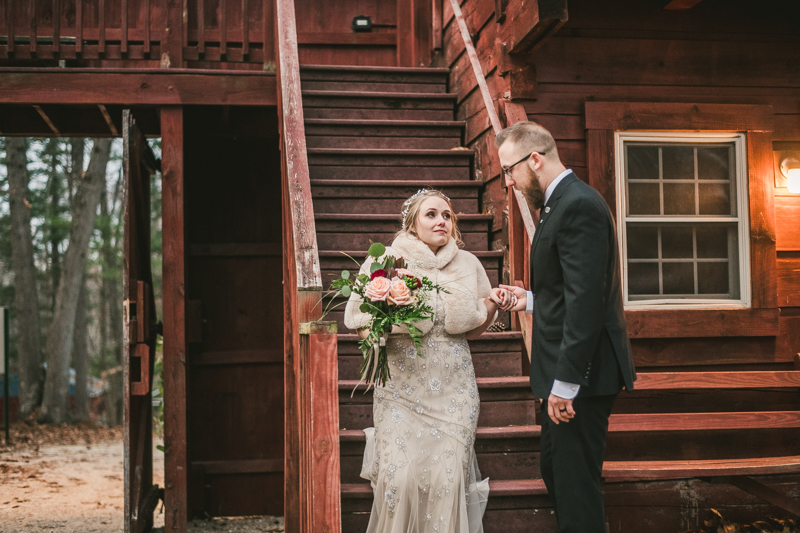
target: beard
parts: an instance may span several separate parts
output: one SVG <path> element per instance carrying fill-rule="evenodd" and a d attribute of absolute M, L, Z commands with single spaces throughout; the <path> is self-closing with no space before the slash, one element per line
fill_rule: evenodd
<path fill-rule="evenodd" d="M 544 205 L 545 192 L 542 187 L 537 176 L 531 172 L 529 183 L 529 186 L 521 190 L 529 205 L 531 211 L 535 211 L 541 209 Z"/>

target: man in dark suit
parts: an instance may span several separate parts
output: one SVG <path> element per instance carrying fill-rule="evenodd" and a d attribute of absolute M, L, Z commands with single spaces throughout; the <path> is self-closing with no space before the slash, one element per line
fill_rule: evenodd
<path fill-rule="evenodd" d="M 544 127 L 532 122 L 519 122 L 501 132 L 495 139 L 506 185 L 516 187 L 525 195 L 532 211 L 540 209 L 540 218 L 531 249 L 531 291 L 503 285 L 509 291 L 503 303 L 505 309 L 533 312 L 533 325 L 530 379 L 533 393 L 543 400 L 541 444 L 541 473 L 555 508 L 560 532 L 565 533 L 606 533 L 605 509 L 601 478 L 609 418 L 614 401 L 623 386 L 630 391 L 636 378 L 621 297 L 619 254 L 613 218 L 609 208 L 599 193 L 579 179 L 561 163 L 553 137 Z"/>

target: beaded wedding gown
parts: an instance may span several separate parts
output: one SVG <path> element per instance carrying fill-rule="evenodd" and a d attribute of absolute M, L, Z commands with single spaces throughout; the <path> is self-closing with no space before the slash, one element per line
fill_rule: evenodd
<path fill-rule="evenodd" d="M 392 380 L 375 389 L 373 411 L 375 428 L 366 428 L 367 440 L 361 476 L 370 480 L 375 496 L 367 533 L 482 533 L 482 518 L 489 492 L 488 479 L 480 480 L 474 446 L 480 403 L 469 346 L 463 334 L 450 335 L 444 329 L 445 306 L 438 295 L 433 294 L 432 301 L 435 311 L 433 327 L 423 338 L 422 357 L 418 356 L 409 335 L 390 335 L 386 343 Z"/>

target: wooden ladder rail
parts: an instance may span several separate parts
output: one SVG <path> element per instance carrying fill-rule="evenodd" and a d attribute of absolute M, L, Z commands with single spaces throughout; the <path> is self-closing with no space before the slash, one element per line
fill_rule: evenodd
<path fill-rule="evenodd" d="M 321 315 L 322 282 L 311 192 L 298 55 L 294 0 L 275 0 L 274 9 L 279 124 L 281 149 L 283 220 L 283 261 L 285 352 L 285 532 L 290 533 L 340 533 L 341 527 L 337 346 L 336 322 L 319 322 Z"/>
<path fill-rule="evenodd" d="M 529 253 L 535 230 L 533 216 L 525 198 L 519 190 L 513 186 L 509 188 L 507 202 L 508 208 L 510 283 L 519 281 L 529 287 Z M 495 135 L 499 134 L 503 129 L 476 52 L 458 0 L 450 0 L 456 22 L 458 26 L 475 76 Z M 527 119 L 524 109 L 521 105 L 502 100 L 501 108 L 504 112 L 506 126 Z M 530 357 L 530 332 L 531 316 L 523 312 L 518 314 L 516 328 L 522 331 L 528 358 Z M 504 179 L 502 173 L 500 179 Z"/>

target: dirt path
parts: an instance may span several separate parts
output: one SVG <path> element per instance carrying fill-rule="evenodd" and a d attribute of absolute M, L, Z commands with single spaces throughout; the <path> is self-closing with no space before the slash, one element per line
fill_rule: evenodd
<path fill-rule="evenodd" d="M 13 446 L 0 446 L 0 533 L 117 533 L 123 530 L 123 507 L 124 503 L 122 434 L 120 429 L 98 428 L 90 425 L 76 426 L 28 426 L 20 423 L 13 428 L 12 435 Z M 237 533 L 283 532 L 283 520 L 279 517 L 239 517 L 195 521 L 189 524 L 189 532 L 223 531 Z M 155 448 L 154 442 L 154 483 L 164 487 L 163 453 Z M 155 515 L 155 533 L 163 532 L 164 518 L 158 508 Z"/>

